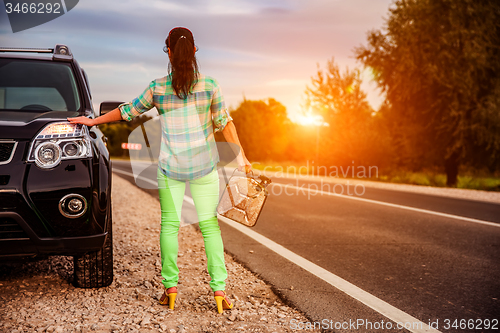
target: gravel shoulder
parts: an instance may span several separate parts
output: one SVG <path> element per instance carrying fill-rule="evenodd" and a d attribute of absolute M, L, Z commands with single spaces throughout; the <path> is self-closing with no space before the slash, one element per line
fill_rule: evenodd
<path fill-rule="evenodd" d="M 215 303 L 208 285 L 209 276 L 206 270 L 206 261 L 201 233 L 192 224 L 180 228 L 178 265 L 180 270 L 179 293 L 174 312 L 157 302 L 163 291 L 160 273 L 159 223 L 160 217 L 159 201 L 135 187 L 115 174 L 113 178 L 112 198 L 113 202 L 114 263 L 115 277 L 112 286 L 99 289 L 77 289 L 71 285 L 72 257 L 54 257 L 33 263 L 17 264 L 0 264 L 0 332 L 169 332 L 292 332 L 290 321 L 294 319 L 300 322 L 308 322 L 304 315 L 286 305 L 272 292 L 271 287 L 226 254 L 228 294 L 235 303 L 234 309 L 221 315 L 217 314 Z"/>

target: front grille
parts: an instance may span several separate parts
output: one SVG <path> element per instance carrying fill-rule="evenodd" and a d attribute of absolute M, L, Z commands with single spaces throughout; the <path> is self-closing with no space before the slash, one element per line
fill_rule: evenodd
<path fill-rule="evenodd" d="M 7 163 L 9 162 L 14 152 L 15 147 L 17 143 L 12 141 L 6 142 L 1 142 L 0 140 L 0 164 Z"/>
<path fill-rule="evenodd" d="M 0 218 L 0 240 L 15 239 L 29 239 L 28 235 L 25 232 L 14 219 L 10 218 Z"/>

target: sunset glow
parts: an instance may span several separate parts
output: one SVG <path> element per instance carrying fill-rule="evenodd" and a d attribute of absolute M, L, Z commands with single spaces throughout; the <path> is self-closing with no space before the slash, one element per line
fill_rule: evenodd
<path fill-rule="evenodd" d="M 299 124 L 308 126 L 309 125 L 316 126 L 320 126 L 324 124 L 323 118 L 319 115 L 313 114 L 309 112 L 309 113 L 302 115 L 300 115 L 296 118 L 298 118 L 298 122 Z"/>

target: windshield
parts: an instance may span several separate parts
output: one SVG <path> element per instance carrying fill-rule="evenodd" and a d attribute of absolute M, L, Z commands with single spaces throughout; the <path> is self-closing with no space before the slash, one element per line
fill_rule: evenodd
<path fill-rule="evenodd" d="M 0 59 L 0 111 L 25 111 L 36 112 L 59 111 L 78 111 L 80 108 L 80 100 L 74 76 L 69 64 L 61 63 L 53 63 L 45 61 L 17 59 Z"/>

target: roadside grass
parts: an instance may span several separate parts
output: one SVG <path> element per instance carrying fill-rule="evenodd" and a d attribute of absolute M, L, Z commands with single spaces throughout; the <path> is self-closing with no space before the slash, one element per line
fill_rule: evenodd
<path fill-rule="evenodd" d="M 457 187 L 461 188 L 476 189 L 491 191 L 500 191 L 500 177 L 480 177 L 460 176 Z"/>
<path fill-rule="evenodd" d="M 446 175 L 443 173 L 437 173 L 429 171 L 427 172 L 419 172 L 397 171 L 382 175 L 378 178 L 373 178 L 370 180 L 376 180 L 385 182 L 409 184 L 439 187 L 446 187 Z M 481 190 L 492 191 L 500 191 L 500 177 L 488 176 L 476 176 L 468 174 L 469 175 L 458 175 L 458 182 L 456 188 Z"/>
<path fill-rule="evenodd" d="M 415 172 L 400 170 L 379 170 L 378 177 L 364 178 L 356 178 L 358 179 L 384 182 L 416 185 L 438 187 L 446 187 L 446 174 L 429 170 L 419 172 Z M 489 175 L 484 172 L 477 172 L 469 170 L 461 171 L 458 177 L 458 182 L 456 188 L 492 191 L 500 191 L 500 177 L 497 175 Z M 310 165 L 300 165 L 295 162 L 279 162 L 269 161 L 264 163 L 254 163 L 252 168 L 263 171 L 291 173 L 295 174 L 308 175 L 316 174 L 317 168 Z"/>

